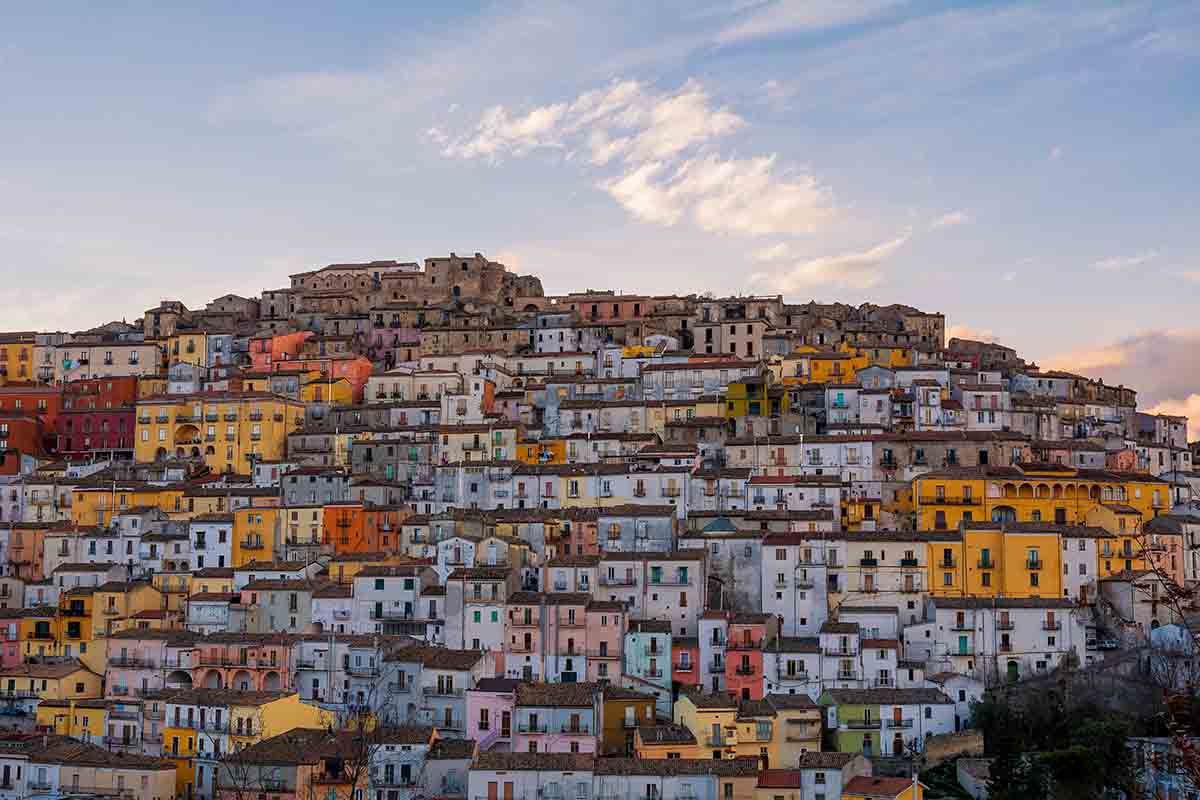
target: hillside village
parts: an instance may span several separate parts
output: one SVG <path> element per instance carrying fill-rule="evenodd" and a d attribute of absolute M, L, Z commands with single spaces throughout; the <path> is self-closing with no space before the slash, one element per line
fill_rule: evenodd
<path fill-rule="evenodd" d="M 0 799 L 65 796 L 205 800 L 573 800 L 848 800 L 923 797 L 910 771 L 927 746 L 970 728 L 973 704 L 993 691 L 1068 670 L 1103 669 L 1145 649 L 1191 610 L 1166 599 L 1200 580 L 1200 475 L 1185 418 L 1139 412 L 1136 388 L 1040 367 L 1002 344 L 947 337 L 944 313 L 900 305 L 791 303 L 781 296 L 643 295 L 593 288 L 557 296 L 481 254 L 450 255 L 411 262 L 332 263 L 251 298 L 228 294 L 194 309 L 175 299 L 89 331 L 0 333 L 0 733 Z"/>

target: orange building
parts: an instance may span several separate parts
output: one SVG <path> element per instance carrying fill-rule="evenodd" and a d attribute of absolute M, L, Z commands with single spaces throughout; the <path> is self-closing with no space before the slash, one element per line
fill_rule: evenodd
<path fill-rule="evenodd" d="M 407 509 L 396 507 L 379 507 L 357 503 L 339 503 L 324 506 L 323 532 L 326 544 L 332 546 L 335 553 L 400 553 L 400 524 L 412 513 Z"/>

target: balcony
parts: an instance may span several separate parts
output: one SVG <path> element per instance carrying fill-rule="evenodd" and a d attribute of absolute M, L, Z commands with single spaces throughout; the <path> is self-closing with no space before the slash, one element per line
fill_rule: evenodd
<path fill-rule="evenodd" d="M 373 665 L 346 665 L 343 670 L 349 675 L 355 677 L 375 678 L 380 676 L 381 672 L 379 666 Z"/>
<path fill-rule="evenodd" d="M 601 586 L 636 586 L 636 579 L 631 575 L 625 576 L 601 576 L 599 580 Z"/>
<path fill-rule="evenodd" d="M 711 673 L 724 673 L 726 665 L 724 661 L 712 660 L 708 665 L 708 671 Z"/>
<path fill-rule="evenodd" d="M 262 541 L 248 540 L 242 540 L 240 544 L 241 548 L 245 550 L 262 550 L 266 547 Z"/>
<path fill-rule="evenodd" d="M 935 568 L 948 569 L 953 569 L 957 567 L 957 560 L 953 557 L 948 559 L 944 557 L 935 563 Z"/>
<path fill-rule="evenodd" d="M 106 616 L 119 616 L 122 612 L 121 610 L 115 607 L 107 607 L 102 610 L 102 614 Z"/>
<path fill-rule="evenodd" d="M 564 734 L 575 735 L 590 735 L 590 726 L 584 723 L 575 724 L 565 723 L 561 727 L 560 732 Z"/>
<path fill-rule="evenodd" d="M 136 710 L 127 710 L 113 709 L 108 712 L 108 718 L 118 720 L 137 721 L 140 716 L 139 712 Z"/>
<path fill-rule="evenodd" d="M 878 560 L 875 558 L 860 558 L 860 566 L 865 567 L 878 567 Z"/>
<path fill-rule="evenodd" d="M 744 676 L 753 676 L 756 672 L 756 666 L 749 664 L 739 664 L 735 670 L 736 674 Z"/>
<path fill-rule="evenodd" d="M 1044 562 L 1039 559 L 1026 559 L 1026 569 L 1031 570 L 1042 570 Z"/>
<path fill-rule="evenodd" d="M 907 719 L 891 719 L 886 721 L 885 727 L 889 729 L 910 729 L 913 727 L 914 723 L 913 719 L 909 718 Z"/>
<path fill-rule="evenodd" d="M 1044 620 L 1042 624 L 1042 629 L 1045 631 L 1057 631 L 1061 630 L 1062 625 L 1061 621 L 1054 621 Z"/>
<path fill-rule="evenodd" d="M 110 736 L 104 736 L 103 741 L 107 747 L 136 747 L 140 745 L 139 740 L 135 737 L 130 738 Z"/>
<path fill-rule="evenodd" d="M 686 663 L 678 663 L 674 665 L 674 671 L 678 672 L 689 673 L 694 670 L 694 664 L 690 662 Z"/>
<path fill-rule="evenodd" d="M 981 504 L 981 499 L 973 496 L 924 496 L 920 498 L 920 503 L 924 505 L 977 505 Z"/>
<path fill-rule="evenodd" d="M 857 673 L 853 671 L 839 671 L 837 674 L 837 679 L 842 680 L 849 681 L 858 679 Z"/>
<path fill-rule="evenodd" d="M 853 730 L 878 730 L 881 726 L 881 721 L 877 719 L 859 718 L 852 718 L 843 721 L 844 726 L 848 729 Z"/>
<path fill-rule="evenodd" d="M 559 628 L 582 628 L 586 627 L 584 618 L 568 619 L 570 618 L 562 618 L 557 620 Z"/>
<path fill-rule="evenodd" d="M 108 665 L 112 667 L 123 668 L 132 668 L 153 669 L 157 667 L 157 663 L 154 659 L 132 656 L 116 656 L 108 661 Z"/>
<path fill-rule="evenodd" d="M 980 569 L 995 569 L 995 562 L 990 559 L 980 559 L 977 563 L 977 567 Z"/>
<path fill-rule="evenodd" d="M 680 497 L 680 489 L 673 487 L 664 487 L 661 491 L 661 496 L 671 498 Z"/>
<path fill-rule="evenodd" d="M 660 668 L 650 668 L 646 670 L 646 676 L 650 678 L 659 678 L 663 677 L 663 670 Z"/>
<path fill-rule="evenodd" d="M 708 747 L 719 748 L 731 747 L 736 746 L 737 742 L 736 737 L 726 734 L 722 734 L 714 735 L 710 733 L 703 740 Z"/>
<path fill-rule="evenodd" d="M 446 687 L 430 686 L 422 688 L 422 695 L 429 697 L 447 697 L 452 698 L 465 696 L 463 688 Z"/>
<path fill-rule="evenodd" d="M 517 730 L 520 733 L 529 735 L 544 734 L 548 733 L 548 727 L 546 723 L 540 722 L 523 721 L 518 723 Z"/>
<path fill-rule="evenodd" d="M 1014 623 L 1010 620 L 1002 619 L 996 622 L 995 626 L 997 630 L 1006 630 L 1010 631 L 1014 629 Z"/>
<path fill-rule="evenodd" d="M 850 658 L 857 656 L 857 652 L 848 648 L 826 648 L 824 651 L 824 655 L 829 657 Z"/>
<path fill-rule="evenodd" d="M 1001 642 L 998 646 L 998 651 L 1002 653 L 1011 653 L 1013 649 L 1011 642 Z"/>

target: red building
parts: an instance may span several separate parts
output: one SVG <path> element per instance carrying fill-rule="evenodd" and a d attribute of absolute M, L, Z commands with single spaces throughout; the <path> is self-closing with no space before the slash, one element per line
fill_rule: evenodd
<path fill-rule="evenodd" d="M 56 448 L 59 455 L 68 458 L 84 458 L 88 457 L 122 459 L 132 459 L 134 448 L 135 413 L 134 406 L 122 406 L 115 408 L 64 410 L 58 417 L 56 429 L 57 437 Z"/>
<path fill-rule="evenodd" d="M 690 687 L 699 687 L 701 683 L 700 666 L 700 650 L 698 637 L 690 637 L 674 636 L 672 640 L 672 681 L 682 689 Z"/>
<path fill-rule="evenodd" d="M 61 388 L 43 384 L 25 383 L 23 384 L 11 384 L 0 387 L 0 412 L 13 412 L 37 417 L 42 423 L 46 431 L 53 431 L 56 418 L 62 407 L 63 400 Z"/>
<path fill-rule="evenodd" d="M 44 440 L 44 428 L 41 421 L 36 417 L 22 412 L 0 411 L 0 451 L 14 450 L 23 454 L 41 457 L 45 455 Z"/>
<path fill-rule="evenodd" d="M 134 376 L 118 376 L 74 381 L 63 386 L 62 409 L 115 409 L 125 405 L 134 405 L 138 399 L 138 378 Z"/>
<path fill-rule="evenodd" d="M 135 408 L 138 391 L 138 378 L 134 376 L 118 376 L 75 381 L 63 386 L 63 407 L 55 426 L 56 439 L 55 446 L 58 454 L 70 458 L 92 457 L 121 459 L 132 458 L 134 446 Z"/>
<path fill-rule="evenodd" d="M 768 614 L 743 613 L 735 615 L 730 621 L 727 647 L 726 668 L 726 683 L 729 692 L 741 699 L 759 700 L 764 697 L 763 663 L 763 648 L 767 641 L 778 635 L 778 619 Z"/>

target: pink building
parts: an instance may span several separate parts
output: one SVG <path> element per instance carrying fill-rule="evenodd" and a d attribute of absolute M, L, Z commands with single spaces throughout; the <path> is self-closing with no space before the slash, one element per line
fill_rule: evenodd
<path fill-rule="evenodd" d="M 515 705 L 515 693 L 520 680 L 508 678 L 485 678 L 478 681 L 475 687 L 467 692 L 466 703 L 467 738 L 477 742 L 479 752 L 491 751 L 512 752 L 512 733 Z"/>
<path fill-rule="evenodd" d="M 597 684 L 564 682 L 560 683 L 521 683 L 516 688 L 516 695 L 513 752 L 562 753 L 598 753 L 599 694 Z"/>
<path fill-rule="evenodd" d="M 116 700 L 135 697 L 167 689 L 188 689 L 193 687 L 192 672 L 195 662 L 197 634 L 182 630 L 128 629 L 107 636 L 108 652 L 105 680 L 106 697 Z"/>
<path fill-rule="evenodd" d="M 535 592 L 517 592 L 510 596 L 505 620 L 503 661 L 504 673 L 507 677 L 528 680 L 539 680 L 543 674 L 542 655 L 544 651 L 542 632 L 542 595 Z"/>
<path fill-rule="evenodd" d="M 251 634 L 215 634 L 197 642 L 198 651 L 193 672 L 193 682 L 196 687 L 209 688 L 225 688 L 241 691 L 290 691 L 294 689 L 291 640 L 288 636 Z"/>
<path fill-rule="evenodd" d="M 252 363 L 252 371 L 271 372 L 277 363 L 295 360 L 301 351 L 304 341 L 316 335 L 310 331 L 299 331 L 274 336 L 256 337 L 250 340 L 250 355 Z"/>
<path fill-rule="evenodd" d="M 0 610 L 0 665 L 5 668 L 22 664 L 20 632 L 20 621 L 29 614 L 29 609 L 17 608 L 5 608 Z"/>
<path fill-rule="evenodd" d="M 586 629 L 587 681 L 597 681 L 603 679 L 613 680 L 619 678 L 622 673 L 624 639 L 627 626 L 627 615 L 625 603 L 617 601 L 591 601 L 586 608 Z"/>

